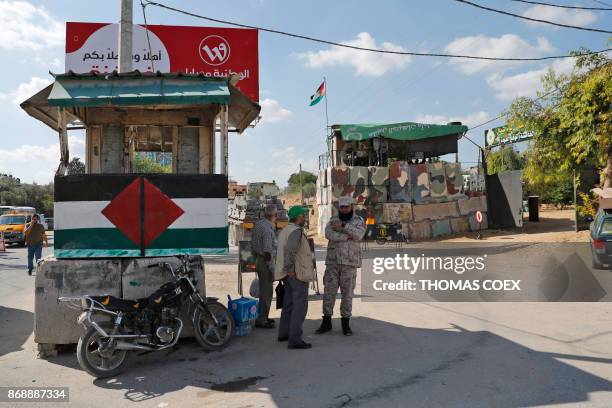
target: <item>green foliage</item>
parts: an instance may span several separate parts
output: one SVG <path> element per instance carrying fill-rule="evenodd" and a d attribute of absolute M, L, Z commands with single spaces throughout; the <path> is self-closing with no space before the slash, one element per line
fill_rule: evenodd
<path fill-rule="evenodd" d="M 290 193 L 300 193 L 300 172 L 295 173 L 291 174 L 288 180 L 288 184 L 287 191 Z M 305 188 L 307 184 L 313 184 L 314 186 L 313 188 L 316 194 L 316 185 L 317 177 L 315 174 L 305 171 L 301 171 L 302 184 Z M 305 197 L 309 196 L 311 195 L 306 195 L 306 191 L 304 190 Z"/>
<path fill-rule="evenodd" d="M 36 208 L 37 211 L 49 216 L 53 216 L 53 182 L 45 185 L 21 183 L 19 179 L 7 174 L 0 174 L 0 205 L 23 206 L 30 206 Z"/>
<path fill-rule="evenodd" d="M 67 173 L 68 175 L 79 174 L 85 174 L 85 164 L 81 161 L 79 157 L 74 157 L 69 163 L 67 169 Z"/>
<path fill-rule="evenodd" d="M 172 166 L 168 165 L 164 166 L 150 159 L 145 156 L 139 156 L 137 155 L 132 162 L 132 171 L 135 173 L 172 173 Z"/>
<path fill-rule="evenodd" d="M 309 182 L 303 186 L 303 190 L 304 196 L 305 198 L 312 197 L 316 195 L 316 184 L 311 182 Z"/>
<path fill-rule="evenodd" d="M 558 207 L 562 207 L 573 203 L 573 184 L 571 180 L 561 181 L 553 183 L 545 187 L 540 195 L 541 202 L 545 203 L 552 204 Z"/>
<path fill-rule="evenodd" d="M 489 174 L 495 174 L 500 172 L 516 170 L 520 170 L 524 168 L 526 164 L 526 158 L 512 148 L 512 147 L 508 146 L 500 149 L 487 155 L 487 169 Z"/>
<path fill-rule="evenodd" d="M 543 90 L 537 99 L 524 97 L 515 99 L 507 112 L 507 124 L 512 128 L 519 130 L 526 129 L 534 132 L 527 159 L 524 177 L 531 185 L 539 184 L 543 185 L 568 179 L 575 170 L 592 167 L 602 169 L 608 179 L 612 180 L 612 116 L 610 108 L 612 101 L 612 66 L 610 59 L 603 54 L 577 58 L 574 70 L 568 75 L 556 73 L 550 69 L 542 78 Z"/>
<path fill-rule="evenodd" d="M 581 204 L 577 205 L 577 209 L 578 213 L 581 217 L 585 217 L 589 216 L 594 218 L 598 209 L 598 198 L 594 194 L 590 193 L 579 192 L 578 195 L 579 200 L 578 200 Z"/>

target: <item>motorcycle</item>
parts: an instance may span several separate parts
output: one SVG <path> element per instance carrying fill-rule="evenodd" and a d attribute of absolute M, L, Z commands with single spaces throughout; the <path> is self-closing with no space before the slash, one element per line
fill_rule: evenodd
<path fill-rule="evenodd" d="M 172 348 L 177 342 L 185 325 L 179 316 L 186 306 L 194 309 L 191 315 L 195 338 L 205 350 L 214 351 L 224 348 L 229 342 L 234 330 L 234 321 L 226 307 L 212 297 L 203 298 L 199 293 L 196 286 L 197 282 L 190 267 L 188 256 L 178 256 L 181 265 L 175 270 L 169 262 L 155 263 L 147 267 L 162 267 L 170 272 L 173 278 L 148 297 L 135 300 L 117 298 L 110 295 L 99 296 L 61 297 L 57 300 L 82 310 L 77 322 L 84 328 L 84 333 L 79 337 L 77 348 L 77 358 L 80 365 L 85 371 L 98 379 L 117 375 L 125 369 L 132 351 L 148 352 Z"/>

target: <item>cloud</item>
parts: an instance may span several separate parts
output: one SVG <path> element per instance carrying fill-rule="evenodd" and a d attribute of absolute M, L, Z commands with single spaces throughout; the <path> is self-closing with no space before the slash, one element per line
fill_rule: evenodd
<path fill-rule="evenodd" d="M 415 119 L 415 122 L 421 123 L 434 124 L 446 124 L 450 122 L 458 121 L 467 126 L 470 127 L 477 125 L 490 119 L 490 116 L 487 112 L 481 111 L 476 112 L 461 116 L 432 115 L 430 114 L 418 114 Z"/>
<path fill-rule="evenodd" d="M 555 61 L 554 63 L 540 69 L 532 70 L 517 74 L 505 76 L 500 73 L 496 73 L 489 76 L 486 79 L 487 84 L 496 91 L 496 99 L 503 101 L 510 101 L 517 97 L 521 97 L 526 96 L 531 97 L 536 96 L 536 92 L 541 88 L 541 77 L 546 74 L 549 67 L 558 73 L 568 74 L 572 72 L 575 61 L 571 58 Z"/>
<path fill-rule="evenodd" d="M 597 16 L 592 12 L 584 10 L 573 10 L 537 5 L 526 10 L 522 15 L 526 17 L 550 21 L 563 24 L 579 26 L 586 26 L 597 20 Z M 526 22 L 531 25 L 544 26 L 554 29 L 560 28 L 548 24 L 533 22 Z"/>
<path fill-rule="evenodd" d="M 65 39 L 65 32 L 64 25 L 55 19 L 42 7 L 38 7 L 28 2 L 22 1 L 0 1 L 0 48 L 9 50 L 16 49 L 32 49 L 37 50 L 50 47 L 63 46 Z"/>
<path fill-rule="evenodd" d="M 262 108 L 261 114 L 262 118 L 261 123 L 278 123 L 283 122 L 289 119 L 293 114 L 293 112 L 281 106 L 278 101 L 273 99 L 267 98 L 259 102 Z"/>
<path fill-rule="evenodd" d="M 15 89 L 7 93 L 0 93 L 0 99 L 9 100 L 14 103 L 18 105 L 45 87 L 52 83 L 51 81 L 45 78 L 41 78 L 36 76 L 31 78 L 29 82 L 22 83 Z"/>
<path fill-rule="evenodd" d="M 354 68 L 356 76 L 368 76 L 379 77 L 391 71 L 400 71 L 406 68 L 411 60 L 409 56 L 389 54 L 383 54 L 346 48 L 336 46 L 332 46 L 326 50 L 316 51 L 312 51 L 297 54 L 297 58 L 306 60 L 306 67 L 313 68 L 319 68 L 341 66 L 349 66 Z M 384 42 L 378 45 L 373 37 L 368 32 L 360 32 L 354 40 L 343 42 L 343 44 L 367 48 L 373 48 L 391 51 L 407 51 L 401 46 L 388 42 Z"/>
<path fill-rule="evenodd" d="M 60 151 L 58 142 L 47 146 L 24 145 L 11 149 L 0 149 L 0 173 L 10 173 L 26 182 L 35 181 L 39 183 L 47 183 L 52 181 L 60 159 Z M 85 148 L 85 142 L 83 137 L 73 136 L 69 136 L 69 149 L 71 158 L 77 157 L 84 158 Z"/>
<path fill-rule="evenodd" d="M 462 54 L 466 55 L 517 58 L 540 57 L 552 52 L 554 49 L 550 42 L 544 37 L 537 38 L 537 43 L 533 45 L 514 34 L 505 34 L 500 37 L 488 37 L 484 35 L 472 36 L 456 38 L 445 47 L 445 52 L 452 54 Z M 494 61 L 478 60 L 452 59 L 450 63 L 458 67 L 464 74 L 471 75 L 491 67 L 496 67 L 514 65 L 518 63 Z"/>

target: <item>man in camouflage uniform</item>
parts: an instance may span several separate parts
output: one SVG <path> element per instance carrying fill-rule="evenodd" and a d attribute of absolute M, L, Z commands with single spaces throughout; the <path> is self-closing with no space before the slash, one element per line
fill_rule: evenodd
<path fill-rule="evenodd" d="M 326 260 L 326 268 L 323 280 L 324 286 L 323 311 L 323 321 L 316 333 L 320 334 L 330 331 L 332 327 L 331 319 L 338 288 L 340 288 L 342 297 L 340 309 L 343 334 L 348 336 L 352 335 L 349 323 L 352 311 L 352 302 L 356 281 L 357 268 L 361 266 L 361 253 L 360 242 L 366 231 L 364 220 L 353 212 L 353 201 L 351 197 L 343 196 L 339 198 L 339 215 L 331 218 L 325 229 L 325 235 L 328 240 L 328 244 Z"/>

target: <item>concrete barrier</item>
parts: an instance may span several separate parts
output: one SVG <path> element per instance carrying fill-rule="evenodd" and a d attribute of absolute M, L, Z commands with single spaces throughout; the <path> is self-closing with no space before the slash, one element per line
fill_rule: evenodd
<path fill-rule="evenodd" d="M 470 231 L 470 227 L 469 222 L 467 217 L 460 217 L 458 218 L 451 218 L 450 221 L 452 233 L 456 234 L 461 233 L 469 232 Z"/>
<path fill-rule="evenodd" d="M 35 312 L 34 339 L 36 343 L 43 344 L 42 349 L 49 344 L 75 344 L 83 331 L 76 321 L 80 311 L 68 308 L 65 304 L 59 303 L 57 299 L 62 296 L 107 295 L 130 299 L 136 299 L 148 296 L 171 279 L 170 273 L 159 268 L 147 268 L 148 265 L 166 261 L 178 266 L 179 262 L 175 257 L 151 258 L 119 258 L 111 260 L 97 259 L 56 259 L 50 256 L 39 263 L 36 274 L 35 291 Z M 204 265 L 203 258 L 199 257 L 191 264 L 198 283 L 198 290 L 205 297 Z M 182 337 L 193 335 L 190 319 L 184 319 L 185 327 Z M 189 312 L 184 312 L 181 317 L 187 317 Z"/>
<path fill-rule="evenodd" d="M 411 240 L 424 240 L 432 238 L 432 232 L 431 223 L 428 221 L 423 221 L 421 222 L 412 222 L 408 224 L 408 235 Z"/>
<path fill-rule="evenodd" d="M 459 215 L 456 202 L 451 202 L 435 203 L 415 205 L 412 208 L 414 219 L 417 222 L 429 219 L 430 220 L 440 220 L 451 217 L 458 217 Z"/>
<path fill-rule="evenodd" d="M 486 196 L 481 196 L 479 197 L 473 197 L 466 199 L 461 199 L 457 201 L 458 205 L 459 213 L 462 215 L 468 215 L 471 213 L 478 211 L 486 211 Z"/>
<path fill-rule="evenodd" d="M 433 237 L 437 237 L 442 236 L 451 235 L 451 228 L 450 224 L 449 219 L 443 219 L 445 220 L 441 220 L 433 221 L 431 224 L 432 233 Z"/>

